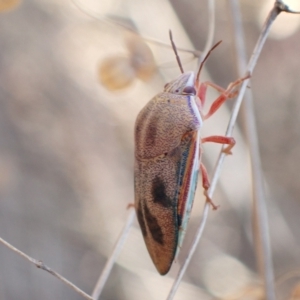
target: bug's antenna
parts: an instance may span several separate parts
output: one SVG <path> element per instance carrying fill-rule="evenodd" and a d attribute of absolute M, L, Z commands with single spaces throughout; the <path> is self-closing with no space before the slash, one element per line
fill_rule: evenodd
<path fill-rule="evenodd" d="M 205 62 L 208 58 L 211 53 L 222 41 L 220 41 L 216 43 L 208 52 L 202 61 L 199 68 L 196 78 L 196 83 L 200 82 L 199 81 L 200 74 L 202 69 Z"/>
<path fill-rule="evenodd" d="M 169 35 L 172 47 L 176 57 L 177 62 L 179 66 L 181 73 L 185 73 L 184 72 L 180 59 L 180 58 L 178 54 L 176 46 L 173 40 L 173 38 L 171 30 L 169 30 Z"/>

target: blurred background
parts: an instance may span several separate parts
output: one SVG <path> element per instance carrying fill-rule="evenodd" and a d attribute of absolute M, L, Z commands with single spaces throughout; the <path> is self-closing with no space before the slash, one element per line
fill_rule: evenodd
<path fill-rule="evenodd" d="M 133 129 L 137 113 L 154 95 L 161 91 L 165 83 L 178 75 L 179 71 L 171 49 L 155 43 L 148 43 L 115 24 L 122 20 L 142 36 L 158 40 L 169 45 L 168 30 L 172 29 L 175 41 L 179 48 L 203 50 L 206 41 L 209 21 L 207 1 L 154 0 L 150 1 L 116 0 L 105 1 L 93 0 L 78 2 L 51 0 L 3 1 L 0 17 L 0 236 L 32 257 L 39 259 L 90 294 L 128 215 L 127 205 L 133 202 Z M 275 23 L 251 79 L 269 216 L 272 253 L 276 280 L 277 299 L 299 299 L 300 251 L 300 175 L 300 83 L 300 16 L 281 13 Z M 207 226 L 175 299 L 264 299 L 261 280 L 257 270 L 257 256 L 253 242 L 251 173 L 247 145 L 243 132 L 243 113 L 241 113 L 234 132 L 237 143 L 232 156 L 226 159 L 214 200 L 221 208 L 210 213 Z M 196 228 L 199 224 L 204 202 L 200 183 L 192 215 L 181 254 L 168 275 L 162 278 L 156 271 L 149 257 L 136 221 L 106 285 L 101 299 L 165 299 L 188 249 Z M 84 299 L 50 274 L 38 269 L 0 244 L 0 299 Z M 238 77 L 232 19 L 226 0 L 218 0 L 216 6 L 216 22 L 215 41 L 224 40 L 208 60 L 202 80 L 210 80 L 224 87 Z M 273 1 L 240 0 L 248 57 L 250 56 Z M 203 129 L 203 136 L 211 134 L 224 134 L 232 105 L 231 101 L 206 122 Z M 204 160 L 211 175 L 220 146 L 204 145 Z M 191 53 L 180 51 L 185 70 L 196 70 L 196 61 Z M 135 59 L 139 54 L 148 64 L 144 69 Z M 299 1 L 286 1 L 296 10 L 300 10 Z M 207 105 L 216 95 L 208 93 Z"/>

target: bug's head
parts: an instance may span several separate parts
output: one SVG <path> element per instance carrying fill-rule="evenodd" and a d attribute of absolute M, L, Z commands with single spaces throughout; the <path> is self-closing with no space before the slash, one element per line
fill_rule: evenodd
<path fill-rule="evenodd" d="M 166 92 L 174 94 L 183 95 L 196 95 L 195 82 L 195 76 L 194 72 L 185 72 L 177 77 L 175 80 L 173 80 L 165 85 L 164 90 Z"/>

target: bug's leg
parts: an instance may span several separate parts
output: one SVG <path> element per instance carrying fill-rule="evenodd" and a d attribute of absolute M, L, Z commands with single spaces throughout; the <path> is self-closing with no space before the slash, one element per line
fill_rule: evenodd
<path fill-rule="evenodd" d="M 236 143 L 235 139 L 233 137 L 221 136 L 210 136 L 208 137 L 202 138 L 201 141 L 203 143 L 207 142 L 211 142 L 228 145 L 229 146 L 225 148 L 224 147 L 223 152 L 228 155 L 232 154 L 231 150 L 234 146 Z"/>
<path fill-rule="evenodd" d="M 205 95 L 207 88 L 207 86 L 210 86 L 218 90 L 221 94 L 212 104 L 208 112 L 204 117 L 204 120 L 208 118 L 216 112 L 219 108 L 227 99 L 232 98 L 237 95 L 238 92 L 233 92 L 234 87 L 235 88 L 242 82 L 250 77 L 250 75 L 247 75 L 246 77 L 240 78 L 233 82 L 229 84 L 226 90 L 220 87 L 213 83 L 209 82 L 205 82 L 202 84 L 200 86 L 198 95 L 201 101 L 203 108 L 203 105 L 205 101 Z"/>
<path fill-rule="evenodd" d="M 226 92 L 226 89 L 223 88 L 214 83 L 209 81 L 204 81 L 206 82 L 201 83 L 198 93 L 198 97 L 200 98 L 202 104 L 202 108 L 204 106 L 206 94 L 207 88 L 209 86 L 213 88 L 218 91 L 218 92 L 222 94 L 222 93 Z M 235 91 L 228 94 L 228 98 L 232 98 L 236 96 L 238 93 L 238 91 Z"/>
<path fill-rule="evenodd" d="M 199 89 L 197 93 L 197 95 L 199 98 L 201 102 L 201 106 L 204 107 L 206 95 L 207 87 L 208 87 L 207 82 L 203 82 L 205 83 L 201 83 Z"/>
<path fill-rule="evenodd" d="M 198 92 L 198 96 L 201 101 L 202 108 L 203 107 L 204 107 L 206 95 L 207 87 L 209 86 L 217 90 L 221 94 L 226 92 L 226 89 L 225 89 L 221 87 L 216 84 L 209 81 L 207 81 L 202 83 L 201 84 Z M 231 98 L 235 97 L 238 93 L 238 91 L 236 91 L 229 93 L 227 96 L 227 98 Z"/>
<path fill-rule="evenodd" d="M 213 209 L 215 210 L 219 207 L 213 203 L 212 199 L 208 196 L 207 192 L 208 188 L 209 190 L 210 184 L 206 168 L 205 167 L 201 161 L 200 166 L 200 167 L 202 178 L 202 185 L 204 189 L 204 194 L 206 198 L 206 201 L 209 202 Z"/>

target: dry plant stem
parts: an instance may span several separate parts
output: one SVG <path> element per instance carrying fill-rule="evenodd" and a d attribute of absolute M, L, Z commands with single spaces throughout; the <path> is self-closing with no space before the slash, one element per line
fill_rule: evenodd
<path fill-rule="evenodd" d="M 187 255 L 186 259 L 183 265 L 182 265 L 178 274 L 169 293 L 169 294 L 166 299 L 168 300 L 172 300 L 174 297 L 176 293 L 183 276 L 195 251 L 198 244 L 198 241 L 202 235 L 206 224 L 210 207 L 210 203 L 208 202 L 207 201 L 204 207 L 202 219 L 199 227 L 196 233 L 191 247 L 190 250 Z M 199 235 L 199 239 L 195 243 L 197 236 L 197 239 Z"/>
<path fill-rule="evenodd" d="M 48 272 L 49 273 L 57 278 L 70 287 L 86 299 L 93 300 L 93 298 L 89 295 L 80 289 L 75 285 L 59 274 L 44 264 L 42 261 L 34 259 L 23 252 L 16 248 L 6 241 L 1 238 L 0 237 L 0 242 L 14 252 L 18 254 L 29 261 L 29 262 L 33 263 L 36 267 Z"/>
<path fill-rule="evenodd" d="M 274 21 L 280 12 L 284 11 L 294 13 L 296 13 L 289 10 L 289 8 L 280 1 L 276 1 L 274 5 L 267 18 L 252 55 L 247 67 L 244 76 L 248 74 L 252 74 L 253 71 L 264 44 L 266 40 L 271 26 Z M 185 272 L 186 269 L 195 251 L 197 245 L 202 235 L 206 222 L 208 215 L 210 203 L 205 203 L 202 219 L 199 227 L 194 237 L 190 251 L 183 264 L 174 282 L 169 294 L 167 298 L 169 300 L 173 299 Z M 239 94 L 235 102 L 229 122 L 226 132 L 226 136 L 231 136 L 244 95 L 246 90 L 249 79 L 242 82 Z M 225 154 L 221 151 L 218 158 L 213 174 L 211 181 L 211 185 L 209 189 L 207 195 L 211 198 L 215 189 L 218 179 L 220 175 L 221 169 L 225 156 Z"/>
<path fill-rule="evenodd" d="M 126 222 L 121 233 L 120 234 L 112 252 L 110 255 L 109 259 L 108 259 L 104 268 L 99 278 L 92 294 L 92 299 L 97 300 L 99 297 L 110 274 L 115 262 L 121 251 L 129 233 L 129 231 L 133 223 L 135 216 L 135 212 L 133 207 L 132 207 L 129 214 Z"/>
<path fill-rule="evenodd" d="M 275 293 L 274 276 L 272 257 L 272 253 L 270 243 L 269 228 L 267 211 L 263 181 L 259 149 L 256 125 L 254 112 L 252 92 L 248 90 L 245 95 L 244 105 L 243 105 L 242 110 L 244 117 L 245 128 L 251 160 L 252 174 L 252 179 L 254 198 L 254 212 L 255 228 L 254 232 L 256 245 L 256 250 L 258 261 L 259 270 L 264 281 L 264 286 L 266 299 L 272 300 L 276 299 Z M 246 54 L 244 38 L 242 27 L 241 15 L 238 0 L 229 0 L 229 4 L 231 11 L 231 19 L 233 23 L 233 28 L 235 36 L 235 42 L 237 55 L 238 69 L 239 74 L 241 77 L 246 66 Z"/>

